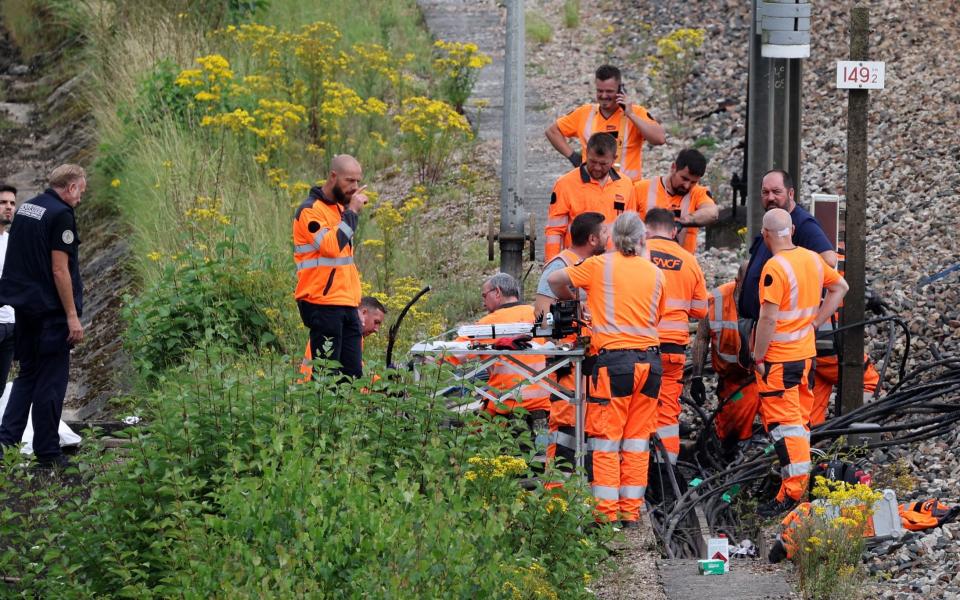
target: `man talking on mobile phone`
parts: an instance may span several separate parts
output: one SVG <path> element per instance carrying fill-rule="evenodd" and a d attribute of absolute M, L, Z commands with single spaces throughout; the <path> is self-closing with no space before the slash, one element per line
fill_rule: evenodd
<path fill-rule="evenodd" d="M 617 170 L 635 182 L 642 177 L 642 154 L 644 141 L 654 146 L 664 144 L 666 140 L 664 128 L 652 117 L 647 109 L 630 101 L 623 83 L 620 69 L 610 65 L 603 65 L 595 71 L 596 103 L 582 105 L 561 117 L 546 130 L 545 135 L 555 149 L 569 160 L 574 167 L 579 167 L 586 158 L 587 141 L 595 133 L 603 132 L 611 134 L 617 141 L 617 157 L 615 162 Z M 581 150 L 574 150 L 568 143 L 569 138 L 579 138 Z"/>

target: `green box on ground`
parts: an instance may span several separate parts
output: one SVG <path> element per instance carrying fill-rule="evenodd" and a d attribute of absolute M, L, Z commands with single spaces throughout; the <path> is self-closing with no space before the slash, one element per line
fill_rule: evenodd
<path fill-rule="evenodd" d="M 716 559 L 706 559 L 698 561 L 698 570 L 701 575 L 720 575 L 724 574 L 724 564 L 722 560 Z"/>

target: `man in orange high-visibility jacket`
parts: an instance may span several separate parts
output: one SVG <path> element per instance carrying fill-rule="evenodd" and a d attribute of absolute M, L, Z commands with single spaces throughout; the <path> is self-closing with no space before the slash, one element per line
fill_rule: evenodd
<path fill-rule="evenodd" d="M 835 312 L 848 288 L 844 279 L 815 252 L 794 245 L 792 241 L 793 229 L 790 214 L 781 208 L 768 210 L 763 219 L 762 237 L 774 256 L 763 267 L 759 290 L 761 305 L 759 319 L 756 326 L 753 355 L 764 426 L 774 440 L 774 446 L 780 461 L 782 484 L 775 500 L 759 508 L 757 512 L 764 516 L 771 516 L 792 508 L 803 496 L 807 489 L 810 467 L 809 429 L 803 407 L 809 396 L 808 376 L 815 354 L 815 330 Z M 821 303 L 821 294 L 824 289 L 828 292 Z"/>
<path fill-rule="evenodd" d="M 359 161 L 348 155 L 338 155 L 333 158 L 328 179 L 323 186 L 311 188 L 307 199 L 296 210 L 293 223 L 294 260 L 297 267 L 297 283 L 295 296 L 303 323 L 310 329 L 310 340 L 314 358 L 320 357 L 339 362 L 342 374 L 357 377 L 362 375 L 361 346 L 361 326 L 357 309 L 361 296 L 359 272 L 354 262 L 353 237 L 359 218 L 358 213 L 368 201 L 360 186 L 362 171 Z"/>
<path fill-rule="evenodd" d="M 838 356 L 833 348 L 824 350 L 818 350 L 813 373 L 813 403 L 809 418 L 811 426 L 816 426 L 825 422 L 831 394 L 839 381 L 839 375 Z M 864 356 L 864 374 L 863 399 L 864 403 L 871 401 L 879 381 L 879 374 L 866 354 Z"/>
<path fill-rule="evenodd" d="M 711 291 L 708 301 L 707 319 L 700 320 L 693 352 L 693 377 L 691 383 L 691 396 L 701 404 L 706 397 L 702 382 L 702 372 L 708 349 L 714 371 L 717 375 L 717 395 L 721 405 L 714 421 L 715 430 L 724 447 L 730 450 L 738 442 L 752 438 L 754 421 L 760 410 L 756 380 L 752 370 L 741 365 L 741 336 L 738 327 L 736 300 L 739 296 L 746 266 L 743 262 L 735 280 L 723 284 Z"/>
<path fill-rule="evenodd" d="M 571 246 L 569 226 L 576 216 L 585 212 L 597 212 L 603 214 L 608 224 L 612 224 L 617 217 L 626 211 L 637 211 L 637 202 L 633 184 L 612 168 L 616 142 L 610 135 L 596 134 L 589 139 L 587 146 L 587 162 L 578 168 L 572 170 L 559 178 L 555 184 L 548 209 L 548 216 L 545 228 L 545 244 L 544 249 L 545 261 L 550 261 L 562 250 Z"/>
<path fill-rule="evenodd" d="M 635 183 L 640 215 L 645 218 L 646 213 L 653 208 L 664 208 L 672 211 L 678 223 L 685 227 L 677 234 L 677 242 L 690 253 L 696 253 L 698 227 L 711 225 L 718 220 L 719 212 L 709 189 L 698 183 L 706 171 L 707 159 L 696 149 L 685 149 L 680 152 L 671 166 L 669 175 L 640 180 Z"/>
<path fill-rule="evenodd" d="M 545 265 L 537 289 L 534 310 L 537 319 L 549 311 L 556 298 L 547 281 L 550 274 L 558 270 L 578 264 L 587 258 L 604 253 L 607 245 L 609 233 L 602 214 L 593 211 L 577 215 L 570 227 L 572 246 L 564 250 Z M 571 471 L 576 462 L 575 413 L 575 406 L 555 395 L 551 395 L 547 460 L 552 461 L 555 457 L 559 457 L 558 468 L 564 471 Z M 574 370 L 568 366 L 555 373 L 554 379 L 569 390 L 575 390 Z M 588 360 L 583 363 L 583 373 L 587 374 Z M 575 335 L 560 341 L 572 342 Z M 581 293 L 580 299 L 584 300 L 586 296 Z"/>
<path fill-rule="evenodd" d="M 477 321 L 478 325 L 491 324 L 534 323 L 534 306 L 519 303 L 520 283 L 507 273 L 497 273 L 485 281 L 480 289 L 484 307 L 489 313 Z M 520 406 L 528 412 L 526 419 L 532 430 L 536 431 L 540 421 L 545 435 L 550 407 L 549 390 L 540 384 L 521 385 L 515 392 L 515 398 L 507 398 L 501 403 L 486 402 L 485 411 L 492 415 L 510 415 L 515 407 Z M 488 368 L 489 377 L 487 384 L 493 393 L 503 393 L 519 384 L 530 373 L 519 366 L 505 360 L 499 360 Z M 530 354 L 515 357 L 532 369 L 545 370 L 545 356 Z M 455 364 L 460 362 L 459 358 L 451 356 L 445 360 Z M 477 343 L 490 342 L 494 340 L 474 339 Z M 481 351 L 474 356 L 483 356 Z"/>
<path fill-rule="evenodd" d="M 547 278 L 552 290 L 561 299 L 573 299 L 570 285 L 587 291 L 587 303 L 591 316 L 591 347 L 597 358 L 589 383 L 585 423 L 588 453 L 585 461 L 588 475 L 601 518 L 610 521 L 620 518 L 625 526 L 636 526 L 646 489 L 649 463 L 649 438 L 655 428 L 661 372 L 657 324 L 666 309 L 665 276 L 648 259 L 645 244 L 645 228 L 637 212 L 627 212 L 616 220 L 611 231 L 616 251 L 589 258 L 579 265 L 554 272 Z"/>
<path fill-rule="evenodd" d="M 839 367 L 836 347 L 837 335 L 818 338 L 817 355 L 813 371 L 813 401 L 810 412 L 809 419 L 811 427 L 819 425 L 825 422 L 831 396 L 835 387 L 839 382 Z M 874 393 L 879 383 L 879 375 L 866 352 L 863 363 L 863 402 L 867 403 L 873 399 Z M 824 336 L 833 331 L 839 323 L 840 318 L 839 314 L 835 314 L 833 318 L 823 323 L 818 330 L 819 336 Z M 843 259 L 843 255 L 837 252 L 837 264 L 840 265 Z M 839 272 L 843 275 L 843 271 L 839 268 Z"/>
<path fill-rule="evenodd" d="M 707 293 L 704 275 L 694 255 L 680 246 L 674 238 L 676 230 L 673 212 L 663 208 L 652 208 L 646 215 L 646 243 L 652 263 L 664 274 L 665 310 L 658 324 L 661 360 L 663 372 L 658 399 L 657 434 L 664 446 L 670 463 L 676 465 L 680 448 L 679 427 L 680 403 L 686 348 L 689 341 L 689 318 L 701 319 L 707 315 Z"/>
<path fill-rule="evenodd" d="M 363 346 L 363 340 L 369 336 L 378 332 L 385 318 L 387 309 L 381 302 L 372 296 L 362 296 L 358 311 L 361 323 L 361 350 Z M 308 339 L 300 369 L 302 376 L 300 383 L 310 381 L 312 377 L 312 359 L 313 355 L 309 339 Z"/>
<path fill-rule="evenodd" d="M 622 77 L 618 68 L 604 64 L 595 73 L 596 104 L 584 104 L 559 119 L 546 130 L 545 135 L 555 149 L 569 160 L 574 167 L 579 167 L 586 158 L 586 144 L 594 133 L 607 133 L 616 138 L 615 160 L 620 166 L 619 171 L 630 180 L 638 180 L 642 175 L 642 154 L 644 141 L 654 146 L 664 144 L 667 138 L 664 129 L 643 106 L 631 103 L 621 85 Z M 569 144 L 567 138 L 579 138 L 581 150 L 576 152 Z"/>

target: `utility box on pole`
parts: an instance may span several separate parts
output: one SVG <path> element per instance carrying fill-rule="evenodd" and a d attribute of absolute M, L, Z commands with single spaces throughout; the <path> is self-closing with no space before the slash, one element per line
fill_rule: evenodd
<path fill-rule="evenodd" d="M 760 198 L 760 182 L 764 173 L 773 168 L 788 170 L 794 179 L 797 197 L 799 197 L 801 180 L 800 155 L 802 100 L 802 59 L 810 56 L 810 20 L 812 9 L 811 3 L 795 0 L 754 0 L 750 42 L 747 139 L 747 225 L 750 239 L 759 234 L 764 211 Z"/>

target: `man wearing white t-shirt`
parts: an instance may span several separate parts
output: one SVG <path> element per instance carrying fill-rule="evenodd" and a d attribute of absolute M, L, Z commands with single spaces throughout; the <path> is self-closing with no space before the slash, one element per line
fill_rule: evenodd
<path fill-rule="evenodd" d="M 8 305 L 0 307 L 0 394 L 2 394 L 6 384 L 8 375 L 12 364 L 14 351 L 14 334 L 15 322 L 14 309 Z M 16 188 L 8 184 L 0 183 L 0 274 L 2 274 L 9 236 L 8 231 L 13 219 L 16 209 Z"/>

